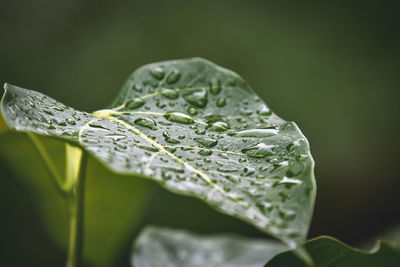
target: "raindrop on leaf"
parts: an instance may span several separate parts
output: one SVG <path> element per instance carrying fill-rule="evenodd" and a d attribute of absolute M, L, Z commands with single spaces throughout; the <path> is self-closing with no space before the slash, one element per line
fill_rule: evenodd
<path fill-rule="evenodd" d="M 190 124 L 194 123 L 194 121 L 192 117 L 184 113 L 178 112 L 168 112 L 170 113 L 166 113 L 164 116 L 167 120 L 180 123 L 186 124 Z"/>
<path fill-rule="evenodd" d="M 195 89 L 183 95 L 184 99 L 191 104 L 197 107 L 202 108 L 206 107 L 207 103 L 207 90 L 205 89 Z"/>
<path fill-rule="evenodd" d="M 152 130 L 155 130 L 156 128 L 156 123 L 153 119 L 149 118 L 139 118 L 135 120 L 134 123 L 141 126 L 148 128 Z"/>
<path fill-rule="evenodd" d="M 163 68 L 157 67 L 153 69 L 150 72 L 151 75 L 155 78 L 159 80 L 163 79 L 165 74 L 163 70 L 161 69 Z"/>
<path fill-rule="evenodd" d="M 135 99 L 129 101 L 126 105 L 127 108 L 130 109 L 135 109 L 140 107 L 144 105 L 145 104 L 144 100 L 139 98 L 135 98 Z"/>

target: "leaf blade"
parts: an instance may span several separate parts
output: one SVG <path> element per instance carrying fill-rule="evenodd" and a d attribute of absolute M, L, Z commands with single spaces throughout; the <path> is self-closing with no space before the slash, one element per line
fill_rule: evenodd
<path fill-rule="evenodd" d="M 239 75 L 203 59 L 196 58 L 149 64 L 140 68 L 132 74 L 111 107 L 91 114 L 74 110 L 37 93 L 8 87 L 18 95 L 22 103 L 13 103 L 15 97 L 3 96 L 2 109 L 6 111 L 4 115 L 10 126 L 17 130 L 34 131 L 40 134 L 55 136 L 80 145 L 114 172 L 139 176 L 155 180 L 171 191 L 200 198 L 218 210 L 246 221 L 294 247 L 303 242 L 308 230 L 315 197 L 315 184 L 313 172 L 314 163 L 309 150 L 309 144 L 295 123 L 285 121 L 274 114 Z M 33 95 L 54 105 L 63 112 L 56 110 L 48 123 L 48 104 L 38 104 L 35 109 L 26 111 L 20 104 L 29 102 L 25 96 Z M 74 125 L 67 125 L 67 120 L 71 115 L 78 119 Z M 31 115 L 30 119 L 23 121 L 12 120 L 12 114 L 23 114 L 14 118 L 21 120 Z M 64 122 L 56 121 L 59 115 Z"/>

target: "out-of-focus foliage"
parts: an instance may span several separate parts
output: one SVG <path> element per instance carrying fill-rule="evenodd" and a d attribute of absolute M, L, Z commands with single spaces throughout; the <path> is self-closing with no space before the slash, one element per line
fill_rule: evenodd
<path fill-rule="evenodd" d="M 148 197 L 148 183 L 142 179 L 135 179 L 114 174 L 107 170 L 98 162 L 90 157 L 87 172 L 85 213 L 84 260 L 96 266 L 108 266 L 115 265 L 121 255 L 123 249 L 131 240 L 131 236 L 140 224 L 146 205 Z M 59 194 L 44 167 L 43 163 L 25 134 L 17 133 L 9 131 L 0 135 L 0 156 L 17 175 L 18 181 L 29 187 L 35 201 L 26 204 L 25 209 L 34 209 L 52 240 L 61 248 L 66 251 L 69 231 L 68 201 Z M 64 161 L 64 149 L 65 143 L 47 137 L 40 137 L 59 169 L 63 171 Z M 20 209 L 15 212 L 24 212 Z M 14 252 L 19 252 L 17 247 Z M 28 233 L 26 239 L 30 238 Z M 51 261 L 46 263 L 51 265 Z"/>

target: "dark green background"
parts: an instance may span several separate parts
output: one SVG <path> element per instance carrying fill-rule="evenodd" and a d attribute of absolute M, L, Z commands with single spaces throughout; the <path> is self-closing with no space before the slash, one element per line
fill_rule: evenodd
<path fill-rule="evenodd" d="M 327 233 L 353 245 L 400 221 L 399 194 L 399 148 L 400 30 L 399 1 L 266 1 L 147 1 L 137 2 L 124 0 L 104 1 L 64 1 L 44 0 L 8 1 L 0 0 L 0 80 L 45 93 L 68 105 L 88 111 L 100 109 L 109 104 L 128 75 L 141 65 L 156 61 L 197 56 L 203 57 L 236 71 L 245 78 L 274 111 L 287 120 L 295 120 L 309 140 L 316 163 L 316 175 L 318 187 L 316 207 L 309 237 Z M 49 263 L 62 266 L 65 257 L 62 250 L 52 244 L 33 208 L 29 189 L 13 179 L 14 173 L 0 158 L 1 260 L 18 264 L 29 262 L 39 265 Z M 167 219 L 150 212 L 147 221 L 181 226 L 179 219 L 185 211 L 181 209 Z M 196 220 L 187 224 L 199 231 L 207 232 L 223 229 L 233 230 L 222 219 L 215 229 Z M 164 196 L 161 205 L 172 205 L 187 199 L 176 199 L 157 188 Z M 244 233 L 256 235 L 257 231 L 238 229 Z"/>

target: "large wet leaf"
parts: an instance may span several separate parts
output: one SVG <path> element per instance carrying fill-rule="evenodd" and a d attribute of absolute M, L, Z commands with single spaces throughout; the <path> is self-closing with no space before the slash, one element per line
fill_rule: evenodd
<path fill-rule="evenodd" d="M 3 114 L 9 126 L 18 131 L 28 131 L 59 138 L 79 145 L 115 172 L 149 178 L 155 180 L 171 191 L 200 198 L 220 211 L 240 218 L 293 246 L 304 241 L 309 226 L 315 195 L 315 184 L 313 174 L 313 161 L 310 154 L 308 142 L 294 123 L 285 121 L 274 114 L 241 77 L 235 73 L 202 59 L 191 59 L 162 62 L 144 66 L 133 73 L 110 108 L 90 113 L 75 110 L 49 97 L 36 92 L 8 85 L 2 103 Z"/>
<path fill-rule="evenodd" d="M 254 239 L 225 234 L 202 236 L 185 231 L 154 227 L 147 227 L 141 233 L 135 243 L 131 260 L 132 266 L 139 267 L 153 267 L 157 266 L 170 267 L 201 267 L 205 266 L 234 267 L 261 267 L 273 257 L 279 253 L 287 250 L 287 247 L 275 241 Z"/>
<path fill-rule="evenodd" d="M 379 266 L 392 267 L 400 266 L 400 249 L 386 242 L 378 242 L 375 248 L 372 252 L 366 252 L 350 247 L 336 239 L 329 237 L 319 237 L 305 243 L 305 248 L 313 259 L 317 267 L 323 266 L 326 267 L 375 267 Z M 304 262 L 297 257 L 293 252 L 289 251 L 278 255 L 265 265 L 267 267 L 307 267 Z"/>

